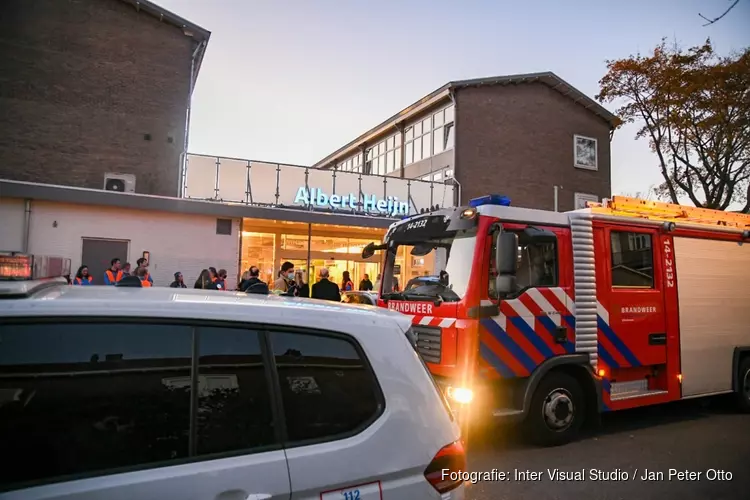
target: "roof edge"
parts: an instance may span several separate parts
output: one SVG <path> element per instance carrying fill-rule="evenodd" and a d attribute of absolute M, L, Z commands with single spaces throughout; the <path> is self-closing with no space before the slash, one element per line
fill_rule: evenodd
<path fill-rule="evenodd" d="M 119 0 L 132 6 L 138 11 L 143 11 L 149 14 L 183 30 L 185 34 L 192 37 L 199 42 L 208 41 L 210 37 L 211 32 L 200 26 L 148 0 Z"/>
<path fill-rule="evenodd" d="M 398 123 L 409 118 L 424 108 L 424 104 L 434 99 L 444 93 L 449 96 L 451 90 L 474 86 L 532 83 L 543 83 L 579 104 L 608 122 L 611 130 L 615 129 L 621 122 L 619 118 L 594 100 L 552 72 L 531 73 L 469 79 L 452 81 L 442 86 L 359 136 L 345 145 L 313 164 L 313 168 L 319 168 L 324 167 L 332 161 L 337 159 L 344 153 L 375 135 L 379 135 L 380 131 L 389 126 L 394 126 Z"/>
<path fill-rule="evenodd" d="M 304 210 L 280 206 L 268 206 L 152 195 L 140 193 L 127 193 L 88 188 L 12 180 L 0 178 L 0 198 L 5 199 L 26 199 L 86 206 L 100 206 L 124 209 L 150 211 L 230 218 L 254 218 L 272 220 L 282 219 L 294 222 L 321 224 L 346 225 L 356 227 L 385 229 L 398 219 L 387 217 L 376 217 L 360 214 L 338 213 Z"/>

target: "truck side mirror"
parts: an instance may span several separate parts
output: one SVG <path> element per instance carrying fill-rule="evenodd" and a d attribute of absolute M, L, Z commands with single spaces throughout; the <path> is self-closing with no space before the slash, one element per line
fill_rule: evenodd
<path fill-rule="evenodd" d="M 372 242 L 367 245 L 364 248 L 361 255 L 363 259 L 368 259 L 372 257 L 375 253 L 376 249 L 376 246 L 374 242 Z"/>
<path fill-rule="evenodd" d="M 495 279 L 495 289 L 498 294 L 504 295 L 515 291 L 515 278 L 517 269 L 518 255 L 518 237 L 516 233 L 502 231 L 496 234 L 495 247 L 495 260 L 497 272 Z"/>
<path fill-rule="evenodd" d="M 495 256 L 496 268 L 499 275 L 510 275 L 515 276 L 517 268 L 518 256 L 518 237 L 515 233 L 502 231 L 497 234 L 495 245 Z"/>

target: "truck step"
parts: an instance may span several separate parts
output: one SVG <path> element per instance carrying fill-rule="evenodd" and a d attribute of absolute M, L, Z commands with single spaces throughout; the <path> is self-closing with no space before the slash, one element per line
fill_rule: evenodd
<path fill-rule="evenodd" d="M 611 383 L 610 390 L 610 400 L 614 401 L 652 396 L 665 394 L 669 391 L 661 390 L 648 390 L 648 381 L 644 379 L 642 380 L 624 382 L 617 382 Z"/>
<path fill-rule="evenodd" d="M 501 409 L 495 409 L 492 413 L 494 418 L 509 418 L 521 416 L 523 414 L 522 410 L 506 408 Z"/>

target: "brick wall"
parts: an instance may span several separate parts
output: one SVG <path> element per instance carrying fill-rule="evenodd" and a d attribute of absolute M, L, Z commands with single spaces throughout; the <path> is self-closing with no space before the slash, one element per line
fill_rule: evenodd
<path fill-rule="evenodd" d="M 129 240 L 129 255 L 120 259 L 131 262 L 134 270 L 136 261 L 146 250 L 150 252 L 150 270 L 156 286 L 168 286 L 173 279 L 173 272 L 182 271 L 187 286 L 192 287 L 200 271 L 211 266 L 228 270 L 227 287 L 231 290 L 235 288 L 239 261 L 239 241 L 240 219 L 233 220 L 231 235 L 216 235 L 216 217 L 133 210 L 108 207 L 96 207 L 40 201 L 32 201 L 29 246 L 29 253 L 71 258 L 73 273 L 81 265 L 82 251 L 82 238 L 95 238 Z M 12 200 L 19 206 L 23 207 L 23 200 Z M 22 224 L 13 223 L 8 226 L 23 228 Z M 101 284 L 102 276 L 93 276 Z M 16 213 L 23 218 L 23 208 Z"/>
<path fill-rule="evenodd" d="M 492 193 L 508 195 L 515 206 L 553 210 L 554 206 L 553 185 L 563 186 L 559 194 L 559 211 L 573 210 L 575 192 L 597 195 L 600 199 L 611 195 L 609 126 L 606 121 L 543 84 L 530 83 L 517 85 L 480 87 L 459 89 L 457 93 L 456 144 L 456 177 L 462 185 L 462 196 L 464 203 L 471 198 Z M 574 134 L 598 139 L 598 172 L 574 168 Z"/>
<path fill-rule="evenodd" d="M 193 39 L 184 35 L 181 30 L 118 0 L 5 0 L 0 18 L 0 143 L 0 178 L 102 189 L 105 172 L 136 174 L 136 191 L 141 193 L 177 196 L 179 163 L 183 145 Z M 143 140 L 150 133 L 151 141 Z"/>

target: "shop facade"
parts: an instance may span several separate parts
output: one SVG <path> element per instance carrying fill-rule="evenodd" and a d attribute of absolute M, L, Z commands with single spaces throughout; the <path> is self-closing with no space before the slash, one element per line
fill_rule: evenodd
<path fill-rule="evenodd" d="M 254 264 L 262 270 L 262 278 L 271 284 L 283 263 L 289 261 L 315 280 L 321 268 L 328 268 L 332 279 L 340 284 L 344 271 L 348 271 L 356 289 L 366 275 L 374 285 L 380 272 L 380 255 L 363 260 L 361 253 L 365 245 L 373 241 L 381 241 L 389 225 L 398 219 L 388 216 L 387 195 L 384 213 L 370 214 L 361 210 L 311 206 L 291 207 L 223 201 L 164 197 L 0 180 L 0 214 L 4 223 L 0 229 L 0 251 L 52 255 L 70 258 L 74 269 L 87 264 L 95 278 L 101 276 L 113 257 L 134 264 L 139 257 L 147 256 L 150 262 L 150 270 L 157 286 L 168 286 L 177 270 L 182 273 L 190 287 L 202 269 L 211 266 L 229 271 L 228 288 L 233 289 L 244 271 Z M 405 254 L 400 259 L 400 269 L 405 278 L 432 272 L 431 263 Z"/>
<path fill-rule="evenodd" d="M 266 283 L 272 283 L 284 262 L 292 262 L 296 269 L 302 269 L 308 277 L 317 277 L 321 268 L 327 268 L 333 281 L 341 283 L 344 271 L 348 271 L 356 289 L 366 277 L 375 285 L 380 273 L 380 254 L 364 260 L 361 255 L 365 245 L 382 240 L 389 225 L 400 218 L 436 207 L 453 206 L 457 194 L 455 185 L 439 182 L 337 171 L 240 159 L 190 154 L 185 173 L 184 198 L 272 208 L 300 212 L 299 217 L 272 218 L 243 217 L 240 244 L 240 269 L 244 271 L 252 265 L 258 266 Z M 431 257 L 411 258 L 403 248 L 396 268 L 407 282 L 411 277 L 432 273 Z M 300 214 L 318 217 L 329 215 L 327 222 L 306 222 Z"/>

